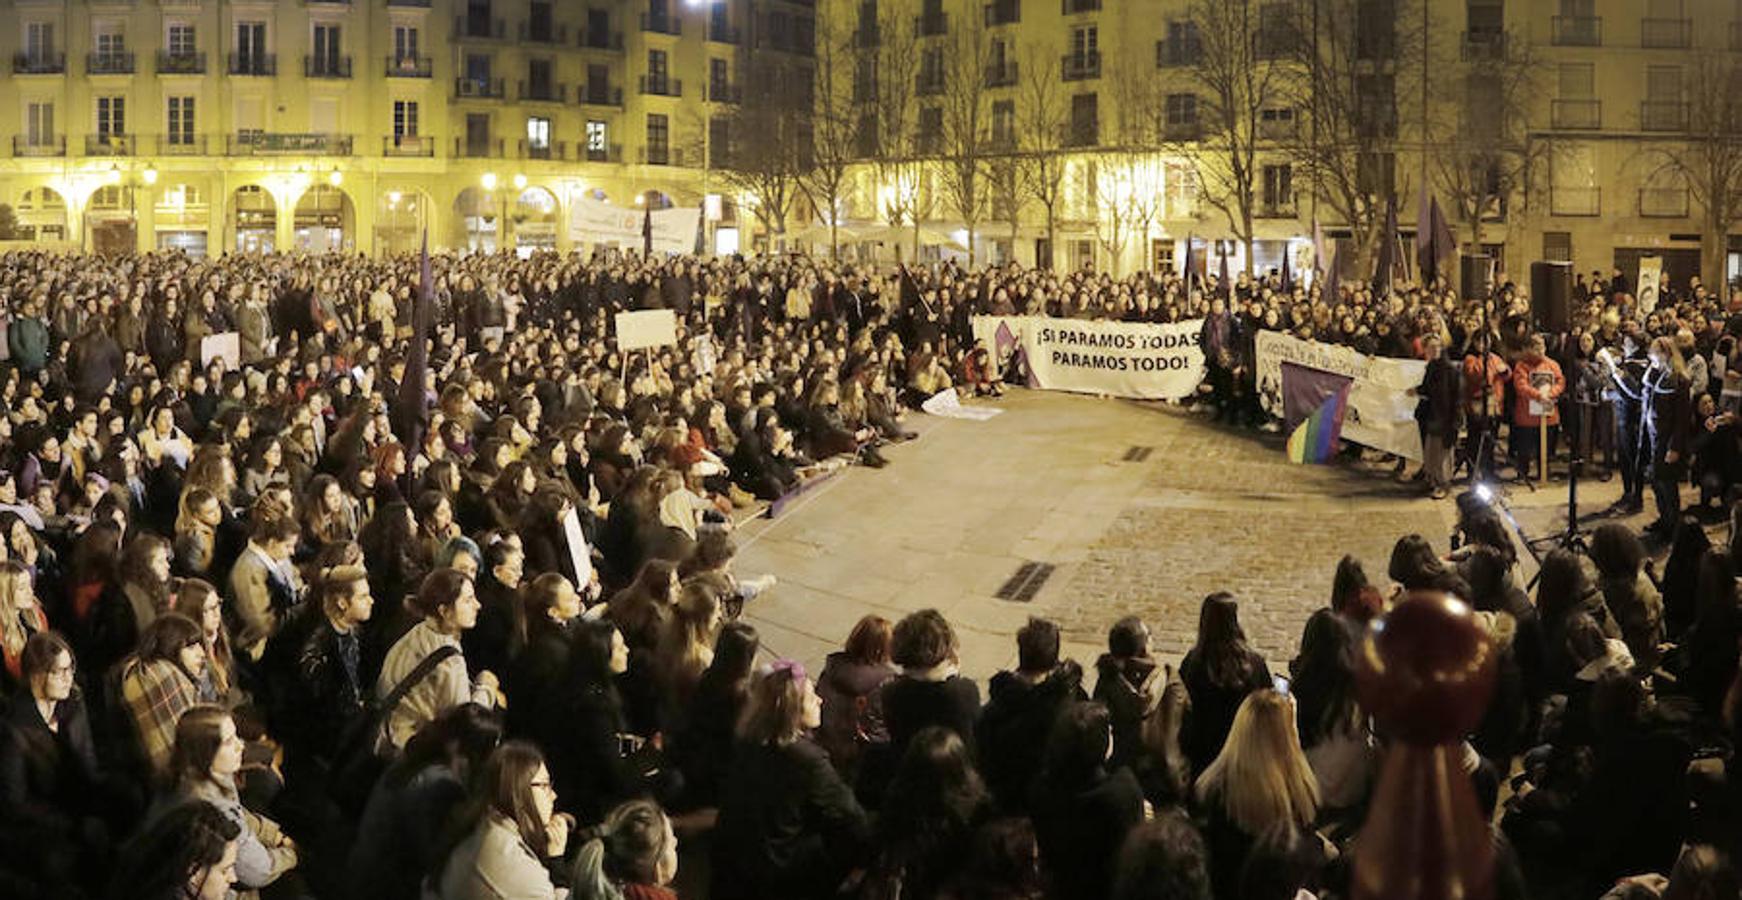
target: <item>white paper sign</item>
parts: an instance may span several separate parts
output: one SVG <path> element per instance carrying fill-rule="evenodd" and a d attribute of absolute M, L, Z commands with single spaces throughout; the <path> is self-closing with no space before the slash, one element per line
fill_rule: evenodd
<path fill-rule="evenodd" d="M 591 577 L 590 551 L 582 532 L 577 511 L 572 506 L 563 518 L 563 528 L 576 577 L 575 589 L 584 594 Z"/>
<path fill-rule="evenodd" d="M 667 309 L 622 312 L 616 314 L 615 321 L 618 349 L 624 351 L 676 344 L 676 313 Z"/>
<path fill-rule="evenodd" d="M 201 340 L 200 354 L 202 367 L 208 366 L 214 358 L 223 359 L 226 371 L 235 371 L 240 369 L 240 351 L 239 334 L 235 332 L 226 332 L 207 336 Z"/>
<path fill-rule="evenodd" d="M 1659 301 L 1659 283 L 1662 272 L 1662 261 L 1660 257 L 1640 257 L 1636 293 L 1639 309 L 1647 314 L 1655 310 Z"/>
<path fill-rule="evenodd" d="M 964 419 L 976 421 L 984 421 L 1001 414 L 1004 410 L 984 407 L 965 407 L 960 404 L 956 389 L 946 388 L 926 400 L 922 405 L 922 410 L 928 414 L 941 417 Z"/>

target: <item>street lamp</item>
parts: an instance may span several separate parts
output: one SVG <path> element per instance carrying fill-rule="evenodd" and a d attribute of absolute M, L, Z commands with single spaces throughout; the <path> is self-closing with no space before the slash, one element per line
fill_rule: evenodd
<path fill-rule="evenodd" d="M 525 175 L 518 173 L 513 176 L 513 184 L 516 190 L 523 190 L 526 186 L 528 182 Z"/>
<path fill-rule="evenodd" d="M 337 188 L 342 184 L 343 176 L 339 169 L 335 166 L 330 172 L 327 179 L 329 184 L 333 187 Z"/>

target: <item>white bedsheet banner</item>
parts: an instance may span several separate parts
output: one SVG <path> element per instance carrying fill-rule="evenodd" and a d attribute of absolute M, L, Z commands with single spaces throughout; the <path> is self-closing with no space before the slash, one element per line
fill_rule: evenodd
<path fill-rule="evenodd" d="M 1130 323 L 1050 318 L 981 316 L 973 319 L 974 334 L 1000 360 L 1016 346 L 1024 351 L 1037 388 L 1145 399 L 1177 399 L 1193 394 L 1203 377 L 1204 359 L 1197 342 L 1202 320 L 1165 324 Z"/>
<path fill-rule="evenodd" d="M 1426 362 L 1369 356 L 1350 348 L 1302 340 L 1280 332 L 1261 330 L 1256 335 L 1257 385 L 1264 411 L 1280 419 L 1283 415 L 1282 362 L 1286 362 L 1350 377 L 1352 382 L 1341 435 L 1343 439 L 1414 460 L 1422 459 L 1421 437 L 1414 416 L 1417 400 L 1405 392 L 1421 384 Z"/>
<path fill-rule="evenodd" d="M 626 249 L 640 249 L 643 244 L 644 211 L 639 208 L 624 208 L 586 197 L 576 197 L 571 202 L 570 231 L 572 240 L 582 243 L 615 244 Z M 694 253 L 702 209 L 677 207 L 652 212 L 652 246 L 655 253 Z"/>

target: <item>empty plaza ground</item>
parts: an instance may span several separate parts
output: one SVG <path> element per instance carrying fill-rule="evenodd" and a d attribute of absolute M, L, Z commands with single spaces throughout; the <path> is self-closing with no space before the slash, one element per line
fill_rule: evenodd
<path fill-rule="evenodd" d="M 1238 597 L 1247 635 L 1276 667 L 1292 657 L 1307 615 L 1327 603 L 1335 564 L 1344 553 L 1354 553 L 1381 582 L 1391 546 L 1399 535 L 1418 531 L 1444 549 L 1454 516 L 1452 501 L 1431 502 L 1375 465 L 1299 466 L 1285 461 L 1279 436 L 1222 428 L 1176 407 L 1053 393 L 1017 391 L 995 404 L 1005 413 L 986 422 L 914 417 L 922 439 L 886 451 L 893 463 L 884 470 L 852 468 L 805 497 L 775 520 L 755 520 L 739 530 L 741 574 L 775 573 L 781 583 L 746 610 L 769 650 L 818 667 L 862 615 L 874 612 L 892 619 L 929 606 L 943 611 L 959 632 L 964 673 L 981 680 L 1014 663 L 1014 633 L 1031 614 L 1055 618 L 1065 629 L 1068 653 L 1089 666 L 1103 647 L 1107 627 L 1121 615 L 1140 614 L 1153 630 L 1155 655 L 1176 663 L 1193 642 L 1199 603 L 1210 592 L 1227 589 Z M 995 596 L 1027 562 L 1057 567 L 1030 600 L 1020 603 Z M 1519 514 L 1548 520 L 1553 484 Z"/>

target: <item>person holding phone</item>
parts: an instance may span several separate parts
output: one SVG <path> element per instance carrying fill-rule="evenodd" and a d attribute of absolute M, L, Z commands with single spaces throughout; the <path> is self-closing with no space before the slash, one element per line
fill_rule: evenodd
<path fill-rule="evenodd" d="M 1735 480 L 1739 459 L 1737 440 L 1737 413 L 1733 410 L 1720 411 L 1710 394 L 1701 394 L 1696 403 L 1694 424 L 1689 441 L 1693 479 L 1700 491 L 1698 513 L 1723 512 L 1723 505 Z"/>

